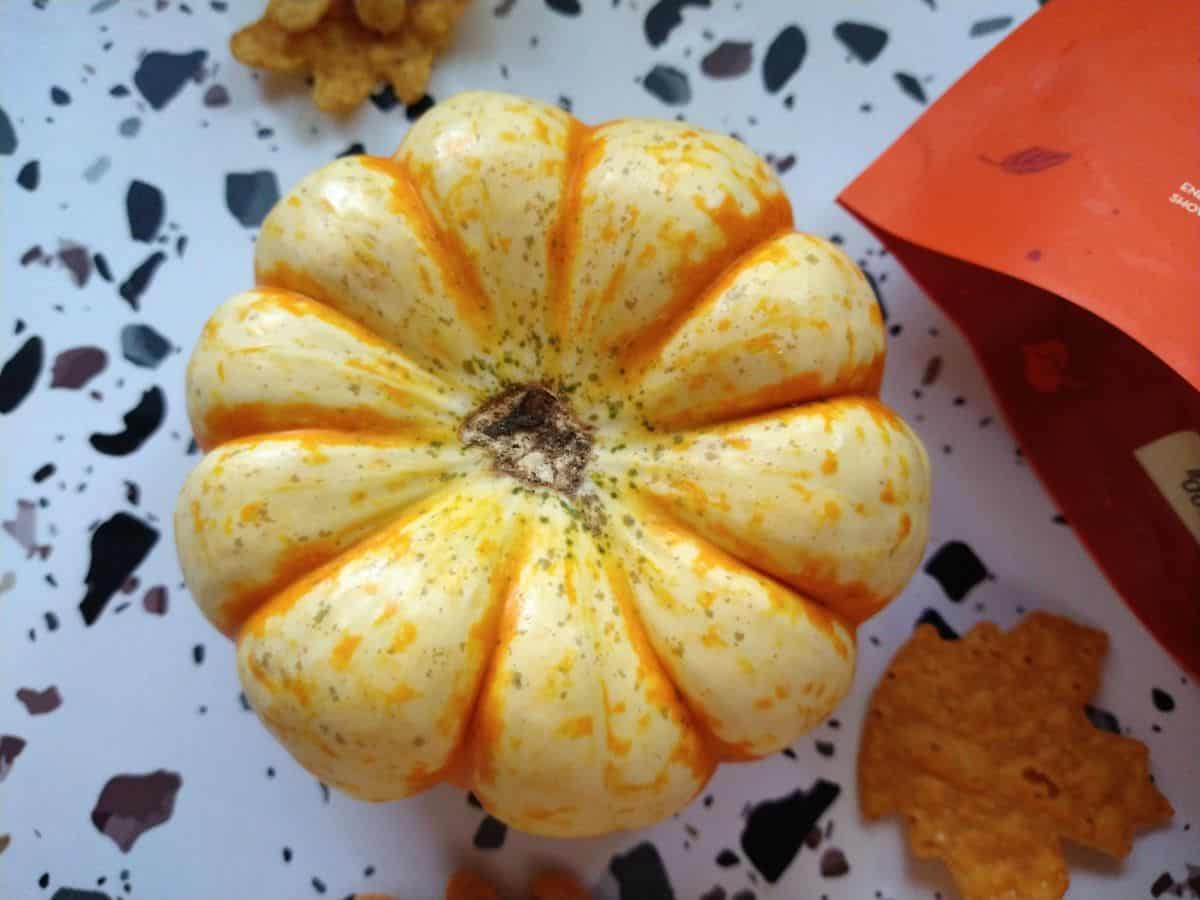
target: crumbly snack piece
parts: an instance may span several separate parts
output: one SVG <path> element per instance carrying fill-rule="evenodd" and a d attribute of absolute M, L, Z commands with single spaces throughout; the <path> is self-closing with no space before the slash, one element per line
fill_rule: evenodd
<path fill-rule="evenodd" d="M 588 893 L 578 881 L 565 873 L 551 870 L 539 873 L 530 884 L 528 895 L 529 900 L 589 900 Z M 462 869 L 455 872 L 448 883 L 445 894 L 445 900 L 500 900 L 500 895 L 492 883 L 470 869 Z"/>
<path fill-rule="evenodd" d="M 365 25 L 381 34 L 391 34 L 399 30 L 405 23 L 409 6 L 407 0 L 354 0 L 357 17 Z"/>
<path fill-rule="evenodd" d="M 966 900 L 1050 900 L 1064 896 L 1069 880 L 1060 842 L 1065 839 L 1119 858 L 1128 855 L 1136 831 L 1169 821 L 1173 809 L 1149 778 L 1147 749 L 1141 742 L 1095 729 L 1082 709 L 1098 687 L 1108 640 L 1104 633 L 1043 612 L 1034 612 L 1007 634 L 991 623 L 981 623 L 959 641 L 943 641 L 932 626 L 921 626 L 898 652 L 876 688 L 867 715 L 858 762 L 860 804 L 868 820 L 899 812 L 905 817 L 910 846 L 918 857 L 943 859 Z"/>
<path fill-rule="evenodd" d="M 266 13 L 266 17 L 283 29 L 292 32 L 305 31 L 315 26 L 331 7 L 333 0 L 269 0 Z"/>
<path fill-rule="evenodd" d="M 455 24 L 465 9 L 469 0 L 417 0 L 386 3 L 342 0 L 272 0 L 265 17 L 237 32 L 231 40 L 232 55 L 245 65 L 286 74 L 310 73 L 314 80 L 313 98 L 318 108 L 338 114 L 352 111 L 384 80 L 390 82 L 397 97 L 405 104 L 416 103 L 425 93 L 436 55 L 448 46 Z M 319 9 L 319 17 L 306 28 L 299 28 Z"/>
<path fill-rule="evenodd" d="M 492 884 L 477 873 L 468 869 L 460 869 L 452 875 L 447 885 L 445 893 L 445 900 L 500 900 L 500 895 Z"/>
<path fill-rule="evenodd" d="M 589 894 L 578 881 L 566 873 L 555 871 L 549 871 L 541 873 L 534 878 L 530 887 L 530 900 L 589 900 Z"/>

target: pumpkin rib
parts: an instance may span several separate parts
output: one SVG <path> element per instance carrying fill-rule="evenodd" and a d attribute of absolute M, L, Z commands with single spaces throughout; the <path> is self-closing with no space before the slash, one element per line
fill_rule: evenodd
<path fill-rule="evenodd" d="M 242 440 L 314 430 L 360 435 L 367 439 L 402 438 L 435 442 L 453 437 L 454 431 L 422 431 L 406 421 L 381 417 L 368 405 L 349 407 L 326 407 L 303 403 L 281 404 L 246 404 L 212 407 L 201 420 L 203 437 L 197 434 L 197 444 L 206 452 Z"/>
<path fill-rule="evenodd" d="M 505 578 L 495 587 L 501 602 L 487 657 L 482 669 L 458 745 L 468 777 L 477 794 L 483 797 L 487 790 L 479 785 L 480 778 L 486 778 L 490 764 L 484 747 L 498 727 L 492 722 L 483 721 L 483 703 L 495 682 L 500 653 L 506 641 L 515 632 L 518 613 L 517 594 L 520 573 L 527 560 L 532 544 L 527 523 L 522 522 L 524 528 L 514 537 L 513 548 L 505 562 Z"/>
<path fill-rule="evenodd" d="M 331 326 L 341 330 L 367 345 L 375 347 L 400 358 L 423 376 L 434 382 L 442 389 L 440 396 L 456 391 L 459 386 L 449 383 L 440 373 L 431 370 L 414 360 L 397 344 L 364 325 L 337 309 L 326 301 L 284 288 L 278 288 L 260 284 L 253 290 L 256 294 L 269 296 L 299 315 L 311 315 Z M 464 410 L 446 407 L 445 411 L 461 414 Z"/>
<path fill-rule="evenodd" d="M 336 571 L 366 550 L 379 545 L 394 530 L 413 521 L 422 514 L 436 507 L 452 494 L 460 493 L 489 479 L 485 473 L 458 484 L 452 484 L 439 488 L 378 523 L 371 531 L 353 542 L 322 563 L 306 570 L 306 574 L 291 582 L 264 600 L 236 630 L 236 640 L 240 641 L 249 627 L 261 628 L 270 617 L 286 611 L 266 609 L 273 604 L 281 605 L 284 599 L 297 600 L 307 589 L 327 575 Z"/>
<path fill-rule="evenodd" d="M 543 380 L 556 368 L 552 360 L 562 336 L 554 327 L 553 306 L 555 268 L 563 260 L 558 240 L 569 218 L 562 203 L 584 133 L 590 130 L 555 105 L 483 92 L 468 92 L 440 104 L 411 128 L 393 157 L 404 164 L 438 225 L 455 238 L 463 263 L 471 267 L 493 304 L 491 363 L 504 384 Z"/>
<path fill-rule="evenodd" d="M 620 352 L 620 367 L 626 380 L 632 375 L 636 384 L 645 373 L 662 349 L 687 322 L 694 315 L 721 293 L 747 265 L 751 265 L 778 237 L 791 233 L 790 222 L 760 238 L 750 247 L 741 249 L 734 257 L 718 268 L 713 279 L 701 279 L 698 293 L 673 301 L 660 317 L 651 323 L 636 336 L 631 336 Z M 791 212 L 788 205 L 786 217 L 790 220 Z"/>
<path fill-rule="evenodd" d="M 188 364 L 185 379 L 189 414 L 199 444 L 207 449 L 240 437 L 298 428 L 332 428 L 355 432 L 412 433 L 433 441 L 452 441 L 457 423 L 469 402 L 459 390 L 409 357 L 405 352 L 336 309 L 293 291 L 277 288 L 259 288 L 230 297 L 209 319 Z"/>
<path fill-rule="evenodd" d="M 670 518 L 756 571 L 786 585 L 856 626 L 896 596 L 917 566 L 927 533 L 922 511 L 928 504 L 928 461 L 920 442 L 902 420 L 875 396 L 849 395 L 821 403 L 806 403 L 712 426 L 664 436 L 654 433 L 642 434 L 617 448 L 601 447 L 596 459 L 614 486 L 670 512 Z M 855 476 L 853 469 L 840 473 L 839 449 L 861 445 L 882 458 L 870 479 Z M 724 469 L 742 464 L 734 454 L 755 448 L 777 460 L 755 480 L 731 478 Z M 798 537 L 788 523 L 790 490 L 803 505 L 803 518 L 814 526 Z M 840 532 L 857 535 L 843 546 L 834 540 Z M 710 456 L 726 453 L 723 467 Z"/>
<path fill-rule="evenodd" d="M 800 607 L 808 615 L 810 605 L 817 608 L 819 618 L 826 617 L 845 627 L 852 633 L 859 623 L 850 619 L 828 605 L 816 595 L 803 594 L 796 588 L 783 581 L 755 562 L 707 538 L 689 523 L 679 518 L 670 507 L 666 499 L 657 494 L 637 494 L 637 498 L 633 503 L 625 502 L 636 510 L 639 504 L 644 504 L 652 516 L 662 520 L 717 557 L 723 557 L 743 568 L 755 578 L 767 583 L 797 600 Z M 831 626 L 826 621 L 820 628 L 835 639 Z"/>
<path fill-rule="evenodd" d="M 242 587 L 230 586 L 237 594 L 223 599 L 214 606 L 221 611 L 223 621 L 219 627 L 227 635 L 239 639 L 248 622 L 279 595 L 292 589 L 301 582 L 310 583 L 327 571 L 332 571 L 366 547 L 373 545 L 368 543 L 404 520 L 419 514 L 423 509 L 451 491 L 463 489 L 462 483 L 435 488 L 431 492 L 346 529 L 350 534 L 362 528 L 362 534 L 339 548 L 336 536 L 317 542 L 321 545 L 313 549 L 311 541 L 295 549 L 295 555 L 281 559 L 266 583 Z"/>
<path fill-rule="evenodd" d="M 605 571 L 624 616 L 632 623 L 630 629 L 631 639 L 638 653 L 649 657 L 660 676 L 675 688 L 676 698 L 687 716 L 687 724 L 697 735 L 711 757 L 722 762 L 744 758 L 712 732 L 706 717 L 698 713 L 691 701 L 678 687 L 665 664 L 647 636 L 648 631 L 630 587 L 629 575 L 625 565 L 615 559 L 610 559 L 605 567 Z"/>
<path fill-rule="evenodd" d="M 476 737 L 476 724 L 482 700 L 493 676 L 497 657 L 503 644 L 502 634 L 515 615 L 513 597 L 520 569 L 528 553 L 530 544 L 527 524 L 522 519 L 517 534 L 510 536 L 510 554 L 505 562 L 503 576 L 493 585 L 489 616 L 491 623 L 488 631 L 486 655 L 462 720 L 462 725 L 442 771 L 442 776 L 465 788 L 469 786 L 478 789 L 473 778 Z"/>
<path fill-rule="evenodd" d="M 484 297 L 468 295 L 467 277 L 448 260 L 428 210 L 408 175 L 386 157 L 354 157 L 337 160 L 303 178 L 265 218 L 255 250 L 255 282 L 260 286 L 288 289 L 346 316 L 402 352 L 425 372 L 454 375 L 461 387 L 480 387 L 464 381 L 459 368 L 465 360 L 479 356 L 490 342 Z"/>
<path fill-rule="evenodd" d="M 391 801 L 417 793 L 444 779 L 458 780 L 456 769 L 473 702 L 493 646 L 503 581 L 487 563 L 493 548 L 502 547 L 523 524 L 519 515 L 506 515 L 507 491 L 501 480 L 484 477 L 432 497 L 386 529 L 275 598 L 241 632 L 238 643 L 239 672 L 248 696 L 292 753 L 321 779 L 365 801 Z M 466 620 L 445 619 L 450 610 L 458 610 Z"/>
<path fill-rule="evenodd" d="M 691 797 L 708 779 L 716 763 L 669 678 L 648 651 L 632 613 L 626 616 L 600 546 L 604 539 L 585 530 L 551 493 L 530 498 L 529 556 L 516 563 L 520 571 L 474 719 L 472 742 L 473 780 L 466 784 L 492 813 L 517 828 L 552 836 L 592 834 L 647 825 Z M 528 626 L 544 614 L 557 623 L 548 635 Z M 557 536 L 564 527 L 574 536 L 571 548 L 563 553 Z M 539 763 L 524 770 L 519 760 L 532 752 Z M 606 790 L 603 801 L 595 797 L 596 790 Z"/>
<path fill-rule="evenodd" d="M 789 230 L 768 238 L 734 262 L 678 321 L 645 365 L 626 370 L 625 381 L 649 421 L 669 429 L 686 428 L 846 394 L 878 394 L 886 358 L 886 342 L 878 304 L 868 282 L 837 247 L 810 234 Z"/>
<path fill-rule="evenodd" d="M 569 185 L 555 303 L 556 330 L 567 337 L 559 374 L 582 382 L 615 380 L 621 367 L 638 363 L 631 353 L 654 353 L 658 330 L 667 331 L 731 262 L 758 242 L 791 226 L 792 214 L 786 195 L 767 167 L 740 144 L 710 136 L 688 126 L 642 119 L 620 119 L 589 129 Z M 651 191 L 662 208 L 647 202 Z"/>
<path fill-rule="evenodd" d="M 780 184 L 772 179 L 773 192 L 769 192 L 734 169 L 730 176 L 755 199 L 758 208 L 751 212 L 743 212 L 727 187 L 719 204 L 713 207 L 693 196 L 693 204 L 711 220 L 723 237 L 723 244 L 713 248 L 707 256 L 691 262 L 685 256 L 671 275 L 675 284 L 672 295 L 654 319 L 639 326 L 636 332 L 619 335 L 607 349 L 617 350 L 620 366 L 626 370 L 639 368 L 665 344 L 714 285 L 724 281 L 728 273 L 765 244 L 792 230 L 793 216 L 790 202 Z M 708 149 L 712 146 L 704 134 L 690 129 L 678 138 Z"/>
<path fill-rule="evenodd" d="M 670 545 L 660 534 L 664 529 L 679 536 L 696 547 L 700 554 L 691 565 L 706 572 L 715 569 L 737 574 L 762 587 L 777 610 L 780 600 L 810 629 L 809 636 L 830 653 L 839 668 L 848 661 L 852 673 L 856 645 L 853 624 L 807 594 L 803 594 L 717 545 L 645 497 L 631 502 L 627 499 L 622 505 L 640 519 L 648 535 L 638 531 L 638 537 L 666 552 Z M 723 762 L 748 762 L 774 753 L 779 747 L 755 748 L 751 740 L 770 739 L 763 725 L 755 725 L 756 739 L 726 740 L 718 734 L 719 722 L 716 715 L 705 709 L 700 699 L 689 696 L 686 678 L 667 665 L 659 651 L 647 640 L 668 680 L 675 688 L 712 752 Z M 625 580 L 626 602 L 646 635 L 651 633 L 629 582 Z M 627 523 L 619 539 L 632 553 L 644 554 L 630 534 L 635 529 Z M 667 571 L 645 556 L 653 574 L 643 577 L 649 585 L 667 577 Z M 821 718 L 838 701 L 839 696 L 812 700 Z M 790 696 L 789 691 L 774 694 L 771 705 Z M 709 635 L 715 631 L 711 626 L 699 643 L 709 647 Z M 799 734 L 788 738 L 781 746 L 794 740 Z M 715 636 L 716 646 L 724 646 Z M 672 598 L 670 606 L 680 601 Z M 797 686 L 796 695 L 804 693 Z M 760 621 L 755 627 L 766 627 Z M 802 710 L 812 715 L 812 709 Z"/>
<path fill-rule="evenodd" d="M 456 308 L 481 338 L 486 338 L 489 328 L 494 322 L 494 303 L 483 287 L 457 233 L 438 225 L 417 185 L 414 174 L 404 162 L 393 157 L 364 156 L 359 159 L 363 166 L 389 176 L 393 181 L 393 200 L 390 210 L 399 215 L 414 216 L 418 232 L 427 237 L 425 244 L 430 255 L 434 257 L 448 285 L 453 285 Z"/>
<path fill-rule="evenodd" d="M 677 425 L 670 421 L 655 423 L 663 430 L 651 432 L 641 440 L 645 443 L 652 443 L 655 438 L 661 439 L 661 435 L 683 435 L 685 443 L 692 436 L 703 433 L 720 434 L 745 426 L 802 413 L 808 407 L 845 401 L 858 401 L 867 406 L 880 408 L 889 417 L 897 417 L 881 400 L 876 393 L 833 392 L 785 404 L 745 409 L 730 409 L 726 414 L 694 421 L 686 418 Z"/>
<path fill-rule="evenodd" d="M 654 665 L 648 676 L 670 689 L 670 694 L 662 699 L 665 704 L 673 700 L 678 704 L 681 717 L 680 738 L 667 765 L 675 762 L 677 757 L 688 766 L 696 777 L 698 794 L 710 779 L 718 762 L 722 760 L 721 743 L 708 729 L 705 722 L 695 711 L 686 697 L 678 689 L 649 640 L 644 622 L 631 598 L 627 572 L 615 556 L 600 557 L 597 553 L 598 572 L 606 583 L 626 625 L 625 638 L 644 665 L 647 660 Z M 615 742 L 606 688 L 601 678 L 602 704 L 606 744 L 611 749 Z M 687 759 L 689 732 L 699 744 L 701 752 Z M 586 604 L 593 631 L 597 629 L 595 610 L 593 604 Z"/>

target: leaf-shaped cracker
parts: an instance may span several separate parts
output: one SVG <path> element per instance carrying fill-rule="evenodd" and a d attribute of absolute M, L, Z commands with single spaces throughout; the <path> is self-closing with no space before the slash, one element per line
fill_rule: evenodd
<path fill-rule="evenodd" d="M 944 859 L 966 900 L 1039 900 L 1062 897 L 1069 880 L 1060 844 L 1062 838 L 1121 858 L 1129 853 L 1135 831 L 1168 821 L 1173 809 L 1149 779 L 1147 747 L 1137 741 L 1096 729 L 1087 719 L 1083 707 L 1097 689 L 1108 642 L 1104 633 L 1043 612 L 1034 612 L 1007 635 L 991 622 L 978 625 L 960 641 L 943 641 L 932 626 L 922 625 L 899 651 L 875 690 L 865 725 L 859 759 L 860 804 L 869 820 L 897 812 L 906 817 L 910 845 L 918 857 Z"/>

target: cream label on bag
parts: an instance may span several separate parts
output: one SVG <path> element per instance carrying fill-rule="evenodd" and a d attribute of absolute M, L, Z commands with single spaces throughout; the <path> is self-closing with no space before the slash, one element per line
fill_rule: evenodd
<path fill-rule="evenodd" d="M 1135 450 L 1134 455 L 1196 541 L 1200 544 L 1200 431 L 1183 430 L 1162 437 Z"/>

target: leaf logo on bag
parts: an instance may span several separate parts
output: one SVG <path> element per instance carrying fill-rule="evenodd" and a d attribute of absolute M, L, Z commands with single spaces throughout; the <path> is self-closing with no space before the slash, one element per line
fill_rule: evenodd
<path fill-rule="evenodd" d="M 983 154 L 979 156 L 980 161 L 1002 168 L 1008 173 L 1020 175 L 1037 173 L 1062 164 L 1071 159 L 1072 153 L 1052 150 L 1036 146 L 1032 146 L 1009 154 L 1001 160 L 995 160 Z"/>

